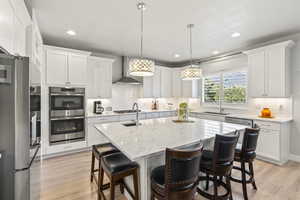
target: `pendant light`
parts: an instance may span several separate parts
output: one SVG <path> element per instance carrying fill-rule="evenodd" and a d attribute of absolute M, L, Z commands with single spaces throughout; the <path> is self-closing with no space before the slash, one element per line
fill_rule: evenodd
<path fill-rule="evenodd" d="M 143 2 L 139 2 L 137 5 L 138 10 L 142 11 L 141 12 L 141 30 L 140 53 L 140 57 L 138 58 L 131 59 L 129 62 L 129 74 L 133 76 L 153 76 L 154 74 L 155 69 L 155 65 L 154 61 L 147 59 L 143 57 L 143 37 L 144 15 L 144 11 L 146 8 L 146 4 Z"/>
<path fill-rule="evenodd" d="M 194 65 L 193 64 L 193 59 L 192 42 L 192 29 L 194 26 L 194 24 L 190 24 L 186 26 L 189 31 L 190 38 L 189 42 L 190 52 L 190 66 L 186 69 L 181 72 L 181 76 L 182 80 L 196 80 L 201 79 L 202 75 L 202 71 L 198 66 Z"/>

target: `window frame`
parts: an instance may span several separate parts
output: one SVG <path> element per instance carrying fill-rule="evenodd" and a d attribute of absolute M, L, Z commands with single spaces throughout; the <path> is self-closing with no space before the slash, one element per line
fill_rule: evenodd
<path fill-rule="evenodd" d="M 205 93 L 204 95 L 205 89 L 204 90 L 205 84 L 205 78 L 207 77 L 216 76 L 220 76 L 220 98 L 223 99 L 224 99 L 224 78 L 224 74 L 228 73 L 241 72 L 246 72 L 246 78 L 245 99 L 245 103 L 227 103 L 223 101 L 225 100 L 222 101 L 222 106 L 223 108 L 238 109 L 243 109 L 241 110 L 247 109 L 249 103 L 248 88 L 248 78 L 249 74 L 248 73 L 248 69 L 245 67 L 240 67 L 242 68 L 237 68 L 228 70 L 224 70 L 213 73 L 209 73 L 207 76 L 203 76 L 202 81 L 202 94 L 201 103 L 202 103 L 204 107 L 212 107 L 214 108 L 219 107 L 219 101 L 213 102 L 205 102 Z"/>

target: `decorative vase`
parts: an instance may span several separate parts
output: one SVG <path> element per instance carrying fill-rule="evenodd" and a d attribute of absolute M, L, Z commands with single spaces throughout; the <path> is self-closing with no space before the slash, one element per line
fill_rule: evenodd
<path fill-rule="evenodd" d="M 261 112 L 261 117 L 269 118 L 272 117 L 272 114 L 270 109 L 268 108 L 263 108 Z"/>
<path fill-rule="evenodd" d="M 187 103 L 181 103 L 178 110 L 178 120 L 183 121 L 188 121 L 189 114 L 188 110 L 188 106 Z"/>

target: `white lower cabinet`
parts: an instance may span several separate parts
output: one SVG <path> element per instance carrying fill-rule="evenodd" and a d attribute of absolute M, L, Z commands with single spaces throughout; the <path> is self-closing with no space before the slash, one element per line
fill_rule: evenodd
<path fill-rule="evenodd" d="M 260 128 L 260 132 L 257 145 L 257 150 L 256 150 L 258 158 L 267 161 L 277 164 L 283 164 L 288 161 L 289 151 L 290 126 L 290 123 L 279 123 L 259 121 L 254 121 L 254 123 L 258 125 Z"/>
<path fill-rule="evenodd" d="M 269 130 L 265 129 L 261 129 L 260 134 L 258 139 L 257 150 L 257 154 L 266 158 L 269 158 L 278 161 L 280 161 L 280 132 L 278 131 Z"/>

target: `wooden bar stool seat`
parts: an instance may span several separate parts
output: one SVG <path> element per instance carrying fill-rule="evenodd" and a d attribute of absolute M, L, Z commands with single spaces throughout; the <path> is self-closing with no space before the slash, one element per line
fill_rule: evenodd
<path fill-rule="evenodd" d="M 106 188 L 102 187 L 103 183 L 104 173 L 106 174 L 110 181 L 110 200 L 114 200 L 115 198 L 115 187 L 116 185 L 120 185 L 121 193 L 124 193 L 124 188 L 134 200 L 139 200 L 139 194 L 138 169 L 139 167 L 137 163 L 130 160 L 123 154 L 124 153 L 119 152 L 118 153 L 114 153 L 106 156 L 103 156 L 102 159 L 100 171 L 100 179 L 99 184 L 100 182 L 99 190 L 99 194 L 98 196 L 100 200 L 102 196 L 105 200 L 106 199 L 103 192 Z M 134 194 L 131 190 L 127 185 L 123 179 L 129 176 L 133 176 L 133 178 Z"/>
<path fill-rule="evenodd" d="M 231 175 L 230 179 L 235 182 L 240 183 L 242 183 L 243 192 L 244 200 L 248 200 L 247 189 L 247 184 L 252 184 L 253 188 L 253 189 L 257 190 L 257 188 L 254 177 L 253 163 L 256 157 L 256 148 L 260 129 L 257 127 L 253 128 L 247 128 L 245 131 L 242 145 L 238 144 L 235 153 L 234 161 L 239 162 L 241 166 L 233 166 L 233 169 L 241 172 L 241 179 L 237 178 L 236 178 Z M 246 164 L 248 164 L 250 170 L 246 170 Z M 247 174 L 249 178 L 247 180 Z"/>
<path fill-rule="evenodd" d="M 119 151 L 115 146 L 110 143 L 104 143 L 106 144 L 93 145 L 92 148 L 92 156 L 91 169 L 90 176 L 90 180 L 92 183 L 94 179 L 98 185 L 99 175 L 98 173 L 98 180 L 96 177 L 95 172 L 98 172 L 100 168 L 101 164 L 101 157 L 107 155 L 114 153 L 119 152 Z M 98 161 L 98 167 L 99 168 L 95 169 L 95 159 L 99 160 Z"/>

